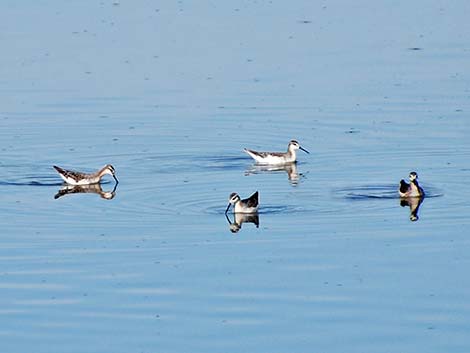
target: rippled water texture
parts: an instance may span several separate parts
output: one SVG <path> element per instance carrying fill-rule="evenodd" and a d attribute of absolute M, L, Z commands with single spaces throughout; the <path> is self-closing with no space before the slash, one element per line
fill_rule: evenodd
<path fill-rule="evenodd" d="M 0 4 L 0 152 L 0 352 L 306 352 L 440 352 L 468 353 L 470 345 L 470 279 L 469 189 L 470 169 L 469 3 L 465 1 L 363 2 L 129 2 L 64 2 L 56 1 L 22 2 L 6 0 Z M 119 185 L 108 174 L 102 184 L 91 187 L 65 187 L 51 165 L 91 172 L 109 163 L 116 168 Z M 256 165 L 242 149 L 284 151 L 293 138 L 311 153 L 298 152 L 298 164 L 279 168 Z M 261 196 L 259 214 L 246 216 L 224 213 L 230 193 L 237 192 L 243 199 L 257 190 Z M 425 199 L 400 199 L 397 194 L 399 179 L 405 179 L 415 170 L 426 193 Z"/>

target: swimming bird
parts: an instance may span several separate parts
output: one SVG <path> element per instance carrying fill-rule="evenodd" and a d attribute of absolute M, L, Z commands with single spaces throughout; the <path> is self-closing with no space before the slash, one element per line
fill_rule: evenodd
<path fill-rule="evenodd" d="M 242 200 L 238 194 L 234 192 L 230 194 L 229 199 L 229 203 L 226 209 L 225 213 L 226 215 L 231 205 L 234 205 L 234 213 L 254 213 L 258 211 L 259 200 L 258 199 L 258 191 L 257 191 L 248 198 Z"/>
<path fill-rule="evenodd" d="M 74 185 L 83 185 L 96 184 L 100 182 L 103 176 L 107 174 L 112 175 L 117 184 L 118 180 L 115 175 L 115 168 L 109 164 L 94 173 L 85 173 L 74 171 L 64 169 L 57 166 L 53 166 L 56 171 L 58 172 L 61 177 L 67 184 Z"/>
<path fill-rule="evenodd" d="M 290 140 L 288 147 L 287 152 L 260 152 L 245 148 L 244 151 L 254 159 L 257 163 L 262 164 L 267 164 L 276 165 L 283 164 L 292 163 L 296 162 L 296 151 L 299 149 L 309 154 L 307 150 L 300 146 L 300 144 L 295 140 Z"/>
<path fill-rule="evenodd" d="M 418 176 L 416 172 L 410 172 L 409 177 L 410 182 L 409 184 L 405 181 L 402 179 L 400 182 L 399 193 L 400 197 L 420 197 L 424 196 L 424 191 L 418 182 Z"/>

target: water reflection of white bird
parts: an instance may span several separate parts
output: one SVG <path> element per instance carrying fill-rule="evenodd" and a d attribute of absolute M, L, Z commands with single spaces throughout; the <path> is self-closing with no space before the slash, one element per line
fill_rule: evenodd
<path fill-rule="evenodd" d="M 53 198 L 57 199 L 65 195 L 71 194 L 84 193 L 92 193 L 100 195 L 101 198 L 108 200 L 110 200 L 114 198 L 116 194 L 117 182 L 114 186 L 113 190 L 109 191 L 104 191 L 101 186 L 101 184 L 79 185 L 69 185 L 65 184 L 57 193 Z"/>
<path fill-rule="evenodd" d="M 424 197 L 404 197 L 400 199 L 400 205 L 403 207 L 409 206 L 410 210 L 410 217 L 409 217 L 411 221 L 416 221 L 420 218 L 418 214 L 419 208 L 422 203 L 424 199 Z"/>
<path fill-rule="evenodd" d="M 307 153 L 309 153 L 307 150 L 300 146 L 300 144 L 295 140 L 290 140 L 288 147 L 287 152 L 260 152 L 245 148 L 244 151 L 254 159 L 257 163 L 262 164 L 277 165 L 296 162 L 296 151 L 299 149 Z"/>
<path fill-rule="evenodd" d="M 242 224 L 245 223 L 254 223 L 257 229 L 259 226 L 259 217 L 258 213 L 253 213 L 249 214 L 243 213 L 235 213 L 233 223 L 227 214 L 225 215 L 227 220 L 229 224 L 229 228 L 232 233 L 236 233 L 242 228 Z"/>
<path fill-rule="evenodd" d="M 285 171 L 287 174 L 289 182 L 294 186 L 298 185 L 301 174 L 298 173 L 297 164 L 295 163 L 289 163 L 282 165 L 263 165 L 255 164 L 245 171 L 245 175 L 256 174 L 265 172 L 269 173 L 270 172 L 280 172 Z"/>

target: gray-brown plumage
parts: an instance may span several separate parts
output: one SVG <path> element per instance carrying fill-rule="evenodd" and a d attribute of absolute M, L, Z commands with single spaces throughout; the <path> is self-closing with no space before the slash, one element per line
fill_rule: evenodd
<path fill-rule="evenodd" d="M 76 171 L 71 170 L 67 170 L 57 166 L 52 167 L 58 172 L 61 177 L 67 184 L 74 185 L 85 185 L 96 184 L 100 182 L 102 177 L 107 174 L 111 175 L 115 180 L 118 184 L 118 180 L 115 175 L 115 168 L 109 164 L 94 173 L 84 173 Z"/>
<path fill-rule="evenodd" d="M 307 153 L 310 153 L 300 145 L 297 140 L 290 140 L 288 147 L 287 152 L 260 152 L 245 148 L 244 151 L 253 158 L 256 162 L 260 164 L 275 165 L 281 165 L 296 162 L 296 150 L 300 149 Z"/>

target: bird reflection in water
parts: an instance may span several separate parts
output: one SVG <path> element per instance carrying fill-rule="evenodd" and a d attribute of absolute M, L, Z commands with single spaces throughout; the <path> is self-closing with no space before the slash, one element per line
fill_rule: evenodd
<path fill-rule="evenodd" d="M 230 218 L 227 214 L 225 215 L 227 220 L 229 224 L 229 228 L 232 233 L 236 233 L 242 228 L 242 224 L 245 223 L 254 223 L 258 229 L 259 225 L 259 216 L 257 212 L 255 213 L 234 213 L 233 216 L 234 218 L 233 223 Z"/>
<path fill-rule="evenodd" d="M 255 164 L 245 171 L 245 175 L 249 175 L 253 174 L 281 172 L 284 171 L 287 173 L 288 179 L 292 186 L 297 186 L 299 182 L 301 176 L 304 175 L 298 173 L 297 165 L 294 161 L 293 163 L 289 163 L 282 165 L 267 165 Z"/>
<path fill-rule="evenodd" d="M 64 184 L 54 197 L 55 200 L 65 195 L 71 194 L 86 193 L 92 193 L 100 195 L 101 198 L 108 200 L 110 200 L 114 198 L 116 194 L 116 189 L 118 184 L 116 183 L 111 191 L 104 191 L 101 186 L 101 184 L 79 185 L 72 185 Z"/>
<path fill-rule="evenodd" d="M 409 217 L 412 222 L 416 221 L 420 218 L 418 214 L 419 208 L 422 203 L 424 199 L 424 197 L 403 197 L 401 198 L 400 199 L 400 206 L 404 207 L 409 206 L 410 210 L 410 217 Z"/>

